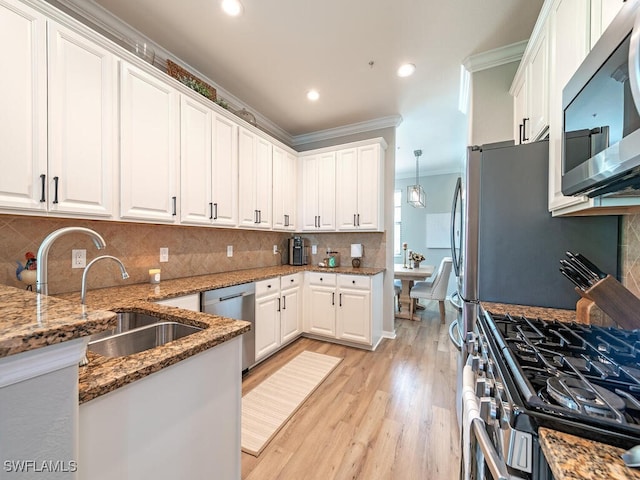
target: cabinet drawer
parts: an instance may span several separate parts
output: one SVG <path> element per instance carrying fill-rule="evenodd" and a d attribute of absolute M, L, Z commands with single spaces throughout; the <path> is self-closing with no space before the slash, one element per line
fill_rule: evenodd
<path fill-rule="evenodd" d="M 271 294 L 280 291 L 280 278 L 276 277 L 271 279 L 255 282 L 255 292 L 256 298 Z"/>
<path fill-rule="evenodd" d="M 280 281 L 281 289 L 284 289 L 299 286 L 302 282 L 302 276 L 300 273 L 290 274 L 291 275 L 282 276 Z"/>
<path fill-rule="evenodd" d="M 315 285 L 336 286 L 336 279 L 337 275 L 333 273 L 309 272 L 307 272 L 308 277 L 307 277 L 309 285 Z"/>
<path fill-rule="evenodd" d="M 345 274 L 339 276 L 338 283 L 339 286 L 345 288 L 370 289 L 371 282 L 369 276 L 355 275 L 343 275 Z"/>

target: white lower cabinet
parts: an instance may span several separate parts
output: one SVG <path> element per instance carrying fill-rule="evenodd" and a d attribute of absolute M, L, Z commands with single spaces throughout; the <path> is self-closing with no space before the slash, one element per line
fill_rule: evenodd
<path fill-rule="evenodd" d="M 156 301 L 157 304 L 170 306 L 192 311 L 199 312 L 201 311 L 200 304 L 200 294 L 194 294 L 186 295 L 169 299 Z"/>
<path fill-rule="evenodd" d="M 255 327 L 255 360 L 260 361 L 300 335 L 301 331 L 301 312 L 302 308 L 301 297 L 302 274 L 298 273 L 262 281 L 256 282 Z"/>
<path fill-rule="evenodd" d="M 382 319 L 382 274 L 370 276 L 313 272 L 306 272 L 306 294 L 304 311 L 305 333 L 334 339 L 340 341 L 365 345 L 375 348 L 381 339 Z"/>

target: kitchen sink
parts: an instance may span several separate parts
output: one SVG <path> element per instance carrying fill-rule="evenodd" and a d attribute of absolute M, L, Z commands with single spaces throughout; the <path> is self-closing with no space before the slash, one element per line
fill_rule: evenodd
<path fill-rule="evenodd" d="M 202 330 L 201 328 L 176 322 L 160 321 L 157 317 L 141 314 L 135 314 L 143 317 L 134 319 L 132 324 L 123 321 L 123 325 L 128 327 L 127 330 L 112 333 L 105 336 L 101 333 L 98 338 L 92 336 L 88 346 L 88 350 L 107 357 L 120 357 L 144 351 L 184 337 Z M 136 327 L 130 327 L 138 321 L 144 323 Z M 150 319 L 154 319 L 154 323 L 146 324 Z M 120 317 L 118 318 L 119 325 L 115 330 L 120 326 Z"/>
<path fill-rule="evenodd" d="M 163 321 L 161 318 L 149 314 L 137 312 L 117 312 L 117 322 L 116 327 L 91 335 L 91 341 L 93 341 L 131 330 L 141 327 L 159 323 Z"/>

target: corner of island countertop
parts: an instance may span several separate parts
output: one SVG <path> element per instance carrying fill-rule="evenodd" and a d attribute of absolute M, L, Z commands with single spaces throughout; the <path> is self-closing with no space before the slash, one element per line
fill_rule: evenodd
<path fill-rule="evenodd" d="M 484 310 L 494 314 L 503 315 L 523 316 L 531 318 L 538 318 L 544 320 L 556 320 L 568 323 L 576 321 L 576 311 L 574 310 L 522 305 L 490 302 L 481 301 L 481 305 Z"/>
<path fill-rule="evenodd" d="M 116 321 L 116 316 L 114 312 L 98 309 L 89 309 L 78 302 L 74 303 L 65 300 L 4 285 L 0 285 L 0 307 L 2 314 L 0 318 L 0 358 L 59 343 L 82 337 L 86 337 L 113 327 Z"/>

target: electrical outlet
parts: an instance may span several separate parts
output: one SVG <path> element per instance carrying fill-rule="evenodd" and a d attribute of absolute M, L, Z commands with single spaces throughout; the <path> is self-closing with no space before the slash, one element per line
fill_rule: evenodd
<path fill-rule="evenodd" d="M 277 245 L 273 245 L 273 254 L 277 254 L 279 253 L 278 248 L 278 246 Z"/>
<path fill-rule="evenodd" d="M 227 257 L 233 257 L 233 247 L 232 245 L 228 245 L 227 248 Z"/>
<path fill-rule="evenodd" d="M 312 245 L 312 253 L 313 255 L 317 254 L 317 245 Z"/>
<path fill-rule="evenodd" d="M 161 247 L 160 250 L 160 257 L 159 261 L 164 263 L 169 261 L 169 251 L 168 247 Z"/>
<path fill-rule="evenodd" d="M 82 268 L 86 267 L 86 249 L 72 249 L 72 268 Z"/>

